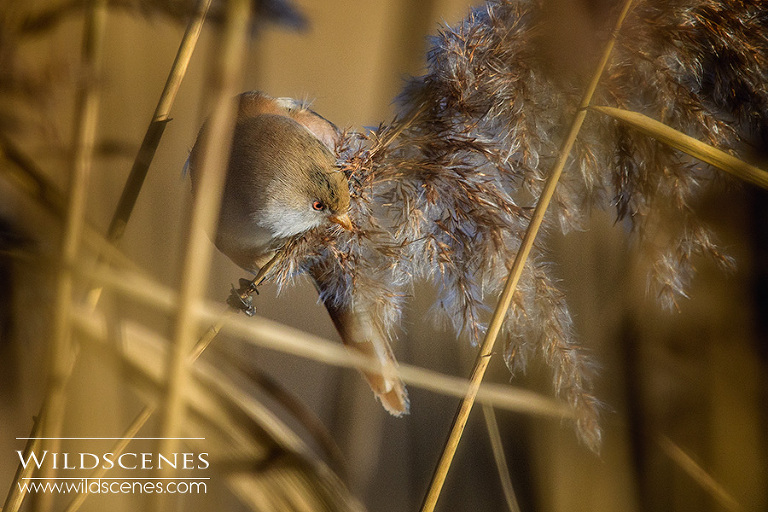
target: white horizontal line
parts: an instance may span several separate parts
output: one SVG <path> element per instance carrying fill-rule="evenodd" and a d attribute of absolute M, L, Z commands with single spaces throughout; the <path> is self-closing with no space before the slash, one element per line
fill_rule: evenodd
<path fill-rule="evenodd" d="M 130 437 L 17 437 L 16 440 L 205 440 L 205 437 Z"/>

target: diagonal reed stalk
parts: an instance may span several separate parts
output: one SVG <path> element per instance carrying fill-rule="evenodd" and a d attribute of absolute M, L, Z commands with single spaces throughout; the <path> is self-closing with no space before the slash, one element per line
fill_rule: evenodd
<path fill-rule="evenodd" d="M 626 0 L 619 15 L 612 33 L 606 45 L 596 70 L 583 96 L 565 139 L 554 167 L 545 184 L 511 269 L 504 288 L 492 317 L 470 378 L 470 388 L 459 407 L 448 438 L 433 476 L 421 510 L 425 512 L 433 512 L 436 505 L 476 398 L 479 387 L 491 358 L 494 346 L 503 324 L 525 264 L 541 225 L 547 208 L 554 194 L 555 189 L 572 147 L 583 123 L 591 100 L 612 52 L 620 28 L 631 6 L 633 0 Z"/>
<path fill-rule="evenodd" d="M 58 220 L 63 220 L 66 216 L 66 198 L 47 177 L 44 171 L 38 167 L 35 162 L 9 139 L 4 134 L 0 133 L 0 157 L 13 165 L 7 166 L 0 166 L 0 171 L 16 188 L 54 216 Z M 138 272 L 138 266 L 106 240 L 92 225 L 86 223 L 81 234 L 83 245 L 95 253 L 104 255 L 114 264 Z"/>
<path fill-rule="evenodd" d="M 226 323 L 228 317 L 237 312 L 231 307 L 221 318 L 214 322 L 208 329 L 199 339 L 189 356 L 190 363 L 194 362 L 207 348 L 221 330 Z M 239 297 L 244 300 L 248 294 L 252 294 L 265 280 L 267 275 L 283 255 L 279 250 L 266 264 L 261 267 L 259 271 L 250 283 L 250 290 L 246 294 Z"/>
<path fill-rule="evenodd" d="M 116 245 L 122 238 L 126 227 L 165 129 L 170 120 L 170 112 L 196 46 L 212 0 L 199 0 L 196 11 L 186 28 L 156 107 L 132 166 L 110 223 L 106 237 L 109 242 Z M 89 291 L 88 302 L 93 308 L 98 303 L 101 291 L 98 287 Z"/>
<path fill-rule="evenodd" d="M 144 408 L 136 417 L 126 430 L 123 437 L 109 450 L 117 458 L 122 454 L 130 442 L 138 433 L 155 410 L 155 406 L 153 405 Z M 64 510 L 66 512 L 73 512 L 77 511 L 89 495 L 89 493 L 79 493 Z M 98 479 L 104 476 L 108 470 L 106 465 L 101 465 L 88 479 Z"/>
<path fill-rule="evenodd" d="M 250 3 L 246 0 L 231 0 L 227 2 L 225 23 L 221 36 L 221 46 L 211 67 L 212 91 L 214 106 L 210 119 L 210 136 L 205 143 L 202 161 L 199 192 L 194 197 L 188 231 L 188 241 L 180 273 L 179 303 L 176 311 L 173 338 L 167 365 L 168 378 L 164 404 L 161 437 L 165 438 L 159 443 L 158 453 L 174 453 L 179 442 L 174 438 L 180 435 L 186 412 L 185 391 L 189 377 L 188 355 L 194 347 L 199 321 L 195 313 L 196 307 L 203 297 L 213 249 L 207 238 L 207 234 L 215 229 L 226 172 L 226 164 L 235 123 L 236 107 L 231 98 L 235 96 L 240 80 L 248 33 L 247 29 L 250 18 Z M 159 512 L 168 508 L 164 495 L 155 495 L 159 498 L 154 503 L 154 510 Z"/>
<path fill-rule="evenodd" d="M 591 106 L 590 109 L 611 117 L 667 145 L 724 171 L 749 183 L 768 189 L 768 172 L 747 163 L 723 151 L 689 136 L 643 114 L 607 106 Z"/>
<path fill-rule="evenodd" d="M 132 440 L 151 417 L 157 409 L 156 404 L 148 404 L 136 416 L 129 426 L 123 433 L 120 440 L 109 450 L 118 458 L 124 451 Z M 188 356 L 187 364 L 191 366 L 201 355 L 226 323 L 227 313 L 212 325 L 198 341 Z M 279 253 L 260 269 L 260 272 L 253 278 L 252 285 L 258 287 L 263 281 L 266 275 L 278 259 Z M 81 493 L 66 507 L 65 512 L 76 512 L 80 508 L 89 494 Z M 96 479 L 104 476 L 108 470 L 101 467 L 88 478 Z M 227 314 L 233 314 L 230 309 Z M 298 410 L 298 404 L 293 410 Z M 336 454 L 331 449 L 329 453 Z"/>
<path fill-rule="evenodd" d="M 687 474 L 720 504 L 725 509 L 731 512 L 741 512 L 745 509 L 735 498 L 687 453 L 679 446 L 666 436 L 658 433 L 655 440 L 666 455 L 681 467 L 681 469 Z"/>
<path fill-rule="evenodd" d="M 121 239 L 134 207 L 162 136 L 166 125 L 170 120 L 170 112 L 196 46 L 209 8 L 212 0 L 199 0 L 195 14 L 187 26 L 154 113 L 137 154 L 109 226 L 107 237 L 111 242 L 116 242 Z"/>

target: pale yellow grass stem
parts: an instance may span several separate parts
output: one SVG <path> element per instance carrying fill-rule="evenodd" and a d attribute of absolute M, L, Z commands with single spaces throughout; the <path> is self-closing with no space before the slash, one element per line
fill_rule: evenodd
<path fill-rule="evenodd" d="M 172 343 L 168 360 L 166 396 L 163 405 L 161 440 L 158 447 L 158 453 L 174 453 L 176 448 L 186 413 L 185 390 L 189 376 L 188 354 L 193 350 L 199 322 L 195 314 L 196 306 L 203 296 L 212 255 L 212 247 L 206 234 L 215 229 L 224 182 L 227 158 L 229 154 L 236 115 L 235 106 L 232 100 L 239 86 L 248 33 L 247 29 L 250 18 L 250 3 L 246 0 L 232 0 L 226 3 L 226 19 L 221 38 L 221 45 L 211 66 L 212 92 L 215 107 L 209 120 L 211 137 L 205 143 L 201 168 L 200 186 L 193 202 L 188 232 L 188 241 L 180 271 L 180 282 L 179 299 L 175 317 Z M 157 495 L 153 509 L 159 512 L 169 508 L 164 495 Z"/>
<path fill-rule="evenodd" d="M 88 185 L 92 164 L 99 110 L 99 83 L 103 53 L 103 43 L 106 30 L 107 9 L 106 0 L 97 0 L 87 12 L 84 33 L 82 59 L 84 73 L 76 104 L 73 149 L 68 207 L 62 243 L 62 266 L 57 274 L 48 377 L 46 396 L 40 416 L 41 424 L 42 449 L 52 452 L 58 452 L 65 413 L 66 389 L 74 354 L 71 343 L 70 313 L 74 286 L 72 267 L 77 260 L 84 227 Z M 35 502 L 35 510 L 48 511 L 52 505 L 53 494 L 41 494 Z M 56 474 L 53 468 L 45 468 L 40 474 L 41 478 L 51 478 Z M 16 512 L 10 506 L 5 512 Z"/>
<path fill-rule="evenodd" d="M 488 431 L 494 457 L 508 509 L 511 512 L 520 512 L 520 510 L 512 483 L 497 420 L 493 407 L 483 403 L 482 408 L 486 425 Z"/>

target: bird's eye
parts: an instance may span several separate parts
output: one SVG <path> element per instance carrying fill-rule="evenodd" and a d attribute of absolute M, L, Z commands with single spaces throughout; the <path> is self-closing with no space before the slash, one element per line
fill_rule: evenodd
<path fill-rule="evenodd" d="M 321 201 L 315 200 L 312 205 L 313 209 L 317 211 L 321 211 L 325 210 L 326 206 Z"/>

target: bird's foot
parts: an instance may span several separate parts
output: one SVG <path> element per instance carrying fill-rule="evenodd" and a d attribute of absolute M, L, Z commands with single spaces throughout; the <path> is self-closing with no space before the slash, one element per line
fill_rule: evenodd
<path fill-rule="evenodd" d="M 254 293 L 258 295 L 258 289 L 255 281 L 242 278 L 238 281 L 240 287 L 236 289 L 233 284 L 231 287 L 231 292 L 227 300 L 227 304 L 234 309 L 244 312 L 248 316 L 254 316 L 256 313 L 256 309 L 253 303 L 253 295 Z"/>

